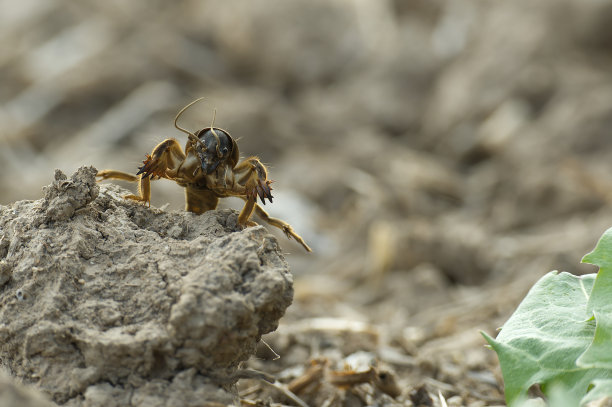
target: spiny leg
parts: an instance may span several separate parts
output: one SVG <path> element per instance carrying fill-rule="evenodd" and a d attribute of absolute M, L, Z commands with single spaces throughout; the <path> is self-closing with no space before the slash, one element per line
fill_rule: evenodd
<path fill-rule="evenodd" d="M 238 217 L 238 224 L 243 227 L 248 226 L 255 226 L 258 224 L 249 220 L 256 205 L 255 198 L 251 195 L 249 195 L 245 187 L 241 185 L 236 184 L 227 188 L 217 187 L 211 188 L 211 191 L 215 193 L 216 196 L 221 197 L 238 197 L 244 200 L 245 204 Z"/>
<path fill-rule="evenodd" d="M 264 206 L 266 197 L 271 203 L 273 197 L 271 194 L 271 189 L 270 185 L 272 181 L 267 179 L 267 172 L 266 168 L 257 157 L 248 157 L 234 168 L 234 174 L 240 174 L 245 173 L 238 179 L 238 184 L 244 186 L 246 190 L 246 196 L 254 202 L 256 202 L 258 195 Z"/>
<path fill-rule="evenodd" d="M 130 199 L 138 201 L 143 201 L 142 197 L 146 196 L 150 197 L 150 184 L 149 179 L 143 180 L 141 176 L 131 174 L 120 171 L 112 170 L 103 170 L 98 172 L 96 176 L 100 178 L 98 181 L 109 179 L 115 179 L 132 182 L 136 182 L 140 181 L 138 186 L 139 190 L 139 196 L 131 194 L 123 196 L 125 200 L 126 199 Z"/>
<path fill-rule="evenodd" d="M 150 187 L 150 179 L 174 177 L 186 157 L 181 147 L 175 139 L 167 139 L 160 143 L 155 147 L 150 155 L 147 154 L 142 166 L 136 175 L 129 174 L 124 172 L 112 170 L 103 170 L 96 175 L 102 179 L 119 179 L 134 182 L 138 181 L 138 195 L 127 195 L 123 198 L 151 204 L 150 203 L 151 190 Z"/>
<path fill-rule="evenodd" d="M 265 206 L 265 198 L 272 202 L 271 187 L 272 180 L 267 180 L 267 170 L 257 157 L 249 157 L 232 169 L 228 170 L 232 173 L 230 174 L 225 173 L 224 177 L 219 177 L 214 185 L 209 185 L 209 188 L 214 191 L 220 196 L 224 197 L 231 196 L 236 196 L 245 199 L 250 199 L 256 203 L 258 196 Z M 241 176 L 236 183 L 235 179 L 236 174 Z"/>
<path fill-rule="evenodd" d="M 245 204 L 238 217 L 238 224 L 242 226 L 253 226 L 258 225 L 254 222 L 249 220 L 256 204 L 255 200 L 257 196 L 257 192 L 255 195 L 249 194 L 245 186 L 236 184 L 225 188 L 221 187 L 214 187 L 210 189 L 219 197 L 238 197 L 245 200 Z"/>
<path fill-rule="evenodd" d="M 181 147 L 175 139 L 167 139 L 158 144 L 153 150 L 151 155 L 147 155 L 145 160 L 137 173 L 140 177 L 138 195 L 129 195 L 124 198 L 150 204 L 151 191 L 150 186 L 150 179 L 154 178 L 168 178 L 170 174 L 175 175 L 186 157 Z"/>
<path fill-rule="evenodd" d="M 267 170 L 257 157 L 249 157 L 233 168 L 232 181 L 235 174 L 241 175 L 237 183 L 231 182 L 230 187 L 225 186 L 223 193 L 229 195 L 239 196 L 245 200 L 245 205 L 239 214 L 238 221 L 239 224 L 245 226 L 249 224 L 249 219 L 256 205 L 258 196 L 265 205 L 265 199 L 272 201 L 271 189 L 270 185 L 271 181 L 267 180 Z"/>
<path fill-rule="evenodd" d="M 241 211 L 238 218 L 238 223 L 239 225 L 248 226 L 249 224 L 249 219 L 253 211 L 255 205 L 256 205 L 255 201 L 250 198 L 248 198 L 244 200 L 246 201 L 245 205 Z"/>
<path fill-rule="evenodd" d="M 99 177 L 98 182 L 103 180 L 110 179 L 114 179 L 127 181 L 132 182 L 137 182 L 140 178 L 136 175 L 130 174 L 125 172 L 113 170 L 107 170 L 102 170 L 97 173 L 96 177 Z"/>
<path fill-rule="evenodd" d="M 257 198 L 259 197 L 264 205 L 267 198 L 272 203 L 271 187 L 270 186 L 271 181 L 267 180 L 267 170 L 257 157 L 249 157 L 233 168 L 232 181 L 235 174 L 241 175 L 237 183 L 232 182 L 227 186 L 224 178 L 222 186 L 218 186 L 213 188 L 220 196 L 238 196 L 245 200 L 245 205 L 241 211 L 238 218 L 238 223 L 243 226 L 250 225 L 249 219 L 256 205 Z"/>
<path fill-rule="evenodd" d="M 262 207 L 255 203 L 254 206 L 255 211 L 260 218 L 269 224 L 278 228 L 282 230 L 289 239 L 293 238 L 305 248 L 308 252 L 312 252 L 312 250 L 306 243 L 300 235 L 298 235 L 288 223 L 280 219 L 271 217 L 269 215 Z"/>
<path fill-rule="evenodd" d="M 127 199 L 133 200 L 138 202 L 142 202 L 146 204 L 150 207 L 150 198 L 151 194 L 150 181 L 149 177 L 141 174 L 139 178 L 138 189 L 138 195 L 134 195 L 132 194 L 123 196 Z"/>
<path fill-rule="evenodd" d="M 302 237 L 297 234 L 289 224 L 279 219 L 271 217 L 263 208 L 256 203 L 258 196 L 264 205 L 267 198 L 272 203 L 271 186 L 270 188 L 271 181 L 267 179 L 267 170 L 257 157 L 249 157 L 237 165 L 234 169 L 234 174 L 243 174 L 239 179 L 237 184 L 223 190 L 219 189 L 217 190 L 220 196 L 238 196 L 246 201 L 244 206 L 238 217 L 238 224 L 245 226 L 251 226 L 257 224 L 249 220 L 253 210 L 267 223 L 280 229 L 284 232 L 289 239 L 293 238 L 299 243 L 309 252 L 313 251 L 305 242 Z"/>
<path fill-rule="evenodd" d="M 178 142 L 174 139 L 167 139 L 158 144 L 153 150 L 150 156 L 147 154 L 142 166 L 138 170 L 137 175 L 143 174 L 145 176 L 154 176 L 162 178 L 167 178 L 175 176 L 181 164 L 185 159 L 185 154 Z"/>

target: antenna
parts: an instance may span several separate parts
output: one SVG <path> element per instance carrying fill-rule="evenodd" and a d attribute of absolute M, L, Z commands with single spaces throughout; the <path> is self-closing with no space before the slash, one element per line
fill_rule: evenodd
<path fill-rule="evenodd" d="M 204 99 L 204 97 L 201 97 L 191 102 L 180 110 L 175 118 L 174 123 L 175 128 L 187 134 L 190 140 L 200 143 L 205 149 L 205 146 L 200 139 L 191 132 L 185 129 L 180 127 L 177 122 L 178 122 L 178 120 L 185 111 L 190 107 L 200 101 Z"/>
<path fill-rule="evenodd" d="M 220 141 L 219 137 L 214 129 L 214 124 L 216 117 L 216 109 L 215 107 L 213 114 L 212 122 L 210 128 L 211 132 L 215 137 L 217 142 L 216 145 L 216 150 L 217 156 L 218 158 L 222 158 L 222 154 L 220 151 Z"/>

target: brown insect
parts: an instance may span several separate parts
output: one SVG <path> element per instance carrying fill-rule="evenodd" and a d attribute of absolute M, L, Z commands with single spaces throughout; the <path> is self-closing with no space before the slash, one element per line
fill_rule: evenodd
<path fill-rule="evenodd" d="M 139 183 L 139 195 L 128 195 L 123 198 L 150 204 L 151 189 L 149 181 L 163 178 L 171 180 L 185 188 L 186 210 L 199 214 L 215 209 L 220 198 L 235 196 L 243 199 L 245 203 L 238 217 L 238 224 L 244 227 L 257 225 L 250 218 L 253 212 L 269 224 L 282 230 L 289 239 L 293 238 L 310 253 L 311 249 L 289 224 L 282 220 L 271 217 L 257 202 L 258 197 L 264 206 L 267 198 L 271 204 L 273 198 L 266 168 L 256 156 L 250 156 L 239 163 L 239 150 L 236 142 L 227 131 L 214 127 L 214 117 L 211 126 L 193 133 L 178 126 L 177 121 L 186 110 L 204 98 L 198 98 L 179 111 L 174 122 L 175 128 L 189 135 L 184 152 L 176 139 L 167 139 L 158 144 L 146 158 L 136 175 L 114 170 L 103 170 L 97 173 L 98 180 L 117 179 Z"/>

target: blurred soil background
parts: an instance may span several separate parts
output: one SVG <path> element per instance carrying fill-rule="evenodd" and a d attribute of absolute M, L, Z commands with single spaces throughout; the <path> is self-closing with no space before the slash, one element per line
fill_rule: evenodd
<path fill-rule="evenodd" d="M 41 187 L 51 182 L 55 167 L 69 174 L 82 165 L 136 172 L 145 154 L 166 137 L 187 138 L 172 127 L 176 111 L 198 96 L 207 98 L 180 118 L 183 127 L 194 130 L 209 126 L 216 108 L 215 125 L 228 130 L 238 141 L 242 155 L 259 155 L 270 167 L 275 199 L 269 213 L 290 222 L 315 250 L 310 255 L 275 231 L 295 275 L 295 298 L 278 331 L 265 339 L 281 358 L 276 361 L 265 347 L 248 364 L 288 382 L 304 374 L 312 359 L 325 357 L 336 370 L 365 358 L 395 376 L 402 394 L 395 399 L 366 384 L 342 392 L 343 405 L 440 405 L 440 394 L 450 406 L 503 406 L 502 384 L 495 354 L 485 348 L 479 329 L 494 335 L 536 280 L 553 268 L 579 274 L 596 270 L 579 262 L 612 223 L 611 129 L 612 123 L 612 0 L 519 0 L 503 2 L 480 0 L 235 0 L 133 1 L 0 0 L 0 204 L 42 197 Z M 164 180 L 153 183 L 153 206 L 181 211 L 184 194 L 178 186 Z M 292 403 L 276 390 L 248 380 L 238 383 L 244 402 Z M 311 405 L 339 405 L 339 396 L 319 382 L 297 393 Z M 225 203 L 239 209 L 239 201 Z"/>

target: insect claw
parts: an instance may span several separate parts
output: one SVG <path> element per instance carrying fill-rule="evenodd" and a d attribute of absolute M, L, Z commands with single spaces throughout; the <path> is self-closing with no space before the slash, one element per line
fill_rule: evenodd
<path fill-rule="evenodd" d="M 142 173 L 147 174 L 144 176 L 148 176 L 149 168 L 149 164 L 151 163 L 152 159 L 152 157 L 148 154 L 145 155 L 146 159 L 143 162 L 143 164 L 140 168 L 139 166 L 139 171 L 135 174 L 137 175 L 144 174 Z"/>
<path fill-rule="evenodd" d="M 263 188 L 261 184 L 261 182 L 257 187 L 257 192 L 263 204 L 265 205 L 265 200 L 266 196 Z"/>
<path fill-rule="evenodd" d="M 271 204 L 273 202 L 271 192 L 272 188 L 270 186 L 270 182 L 272 181 L 266 181 L 263 184 L 260 180 L 259 184 L 263 193 L 263 198 L 260 193 L 261 198 L 263 203 L 265 204 L 264 198 L 268 198 Z"/>

